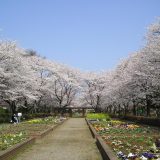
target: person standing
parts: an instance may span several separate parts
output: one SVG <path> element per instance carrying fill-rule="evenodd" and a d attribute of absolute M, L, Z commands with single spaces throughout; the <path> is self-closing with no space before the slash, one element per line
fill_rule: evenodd
<path fill-rule="evenodd" d="M 11 121 L 13 123 L 18 123 L 18 119 L 15 113 L 14 115 L 13 113 Z"/>

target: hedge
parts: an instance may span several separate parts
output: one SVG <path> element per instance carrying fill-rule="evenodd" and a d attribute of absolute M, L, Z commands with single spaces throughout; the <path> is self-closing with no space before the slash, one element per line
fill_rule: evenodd
<path fill-rule="evenodd" d="M 156 126 L 160 127 L 160 119 L 158 118 L 151 117 L 137 116 L 128 115 L 124 116 L 110 115 L 112 118 L 117 118 L 126 120 L 136 122 L 137 123 L 149 125 Z"/>
<path fill-rule="evenodd" d="M 136 116 L 127 116 L 123 117 L 123 119 L 131 121 L 134 121 L 138 123 L 149 125 L 156 126 L 160 127 L 160 119 L 151 117 Z"/>

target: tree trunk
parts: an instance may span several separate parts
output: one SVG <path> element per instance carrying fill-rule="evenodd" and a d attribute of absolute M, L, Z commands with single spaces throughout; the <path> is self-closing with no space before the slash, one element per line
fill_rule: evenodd
<path fill-rule="evenodd" d="M 99 107 L 96 107 L 94 108 L 96 113 L 100 113 L 101 111 Z"/>
<path fill-rule="evenodd" d="M 147 117 L 150 117 L 150 106 L 149 105 L 145 106 L 147 107 L 146 110 Z"/>
<path fill-rule="evenodd" d="M 16 106 L 15 101 L 5 100 L 4 101 L 9 104 L 11 115 L 13 115 L 16 111 Z"/>
<path fill-rule="evenodd" d="M 132 112 L 135 117 L 136 115 L 136 104 L 134 100 L 133 103 L 133 107 Z"/>
<path fill-rule="evenodd" d="M 156 112 L 157 118 L 160 118 L 160 108 L 157 108 Z"/>
<path fill-rule="evenodd" d="M 11 113 L 12 115 L 15 114 L 16 110 L 16 106 L 15 101 L 12 101 L 10 105 L 11 109 Z"/>
<path fill-rule="evenodd" d="M 149 117 L 150 117 L 150 110 L 152 103 L 151 98 L 150 100 L 151 97 L 150 96 L 146 96 L 146 116 Z"/>
<path fill-rule="evenodd" d="M 116 112 L 116 108 L 114 107 L 113 113 L 115 116 Z"/>
<path fill-rule="evenodd" d="M 121 114 L 121 108 L 119 103 L 118 108 L 118 116 L 122 115 Z"/>
<path fill-rule="evenodd" d="M 126 116 L 128 112 L 128 110 L 126 106 L 124 108 L 124 116 Z"/>

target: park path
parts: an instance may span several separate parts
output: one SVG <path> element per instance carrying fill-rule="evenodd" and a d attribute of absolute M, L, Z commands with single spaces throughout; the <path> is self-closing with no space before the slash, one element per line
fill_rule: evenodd
<path fill-rule="evenodd" d="M 65 122 L 52 132 L 48 135 L 42 139 L 37 141 L 32 147 L 30 147 L 23 152 L 18 155 L 15 160 L 102 160 L 101 156 L 96 146 L 95 141 L 92 137 L 84 118 L 71 118 Z"/>

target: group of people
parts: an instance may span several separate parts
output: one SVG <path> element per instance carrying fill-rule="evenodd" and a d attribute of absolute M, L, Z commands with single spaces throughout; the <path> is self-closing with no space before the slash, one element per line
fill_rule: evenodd
<path fill-rule="evenodd" d="M 23 115 L 20 113 L 16 113 L 18 114 L 13 114 L 11 119 L 11 123 L 19 123 L 20 121 L 20 117 Z"/>

